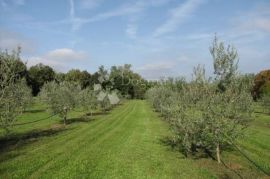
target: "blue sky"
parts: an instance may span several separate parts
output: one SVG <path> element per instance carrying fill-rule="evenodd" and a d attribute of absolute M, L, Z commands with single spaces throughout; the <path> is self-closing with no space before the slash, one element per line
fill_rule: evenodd
<path fill-rule="evenodd" d="M 212 59 L 209 52 L 209 47 L 215 34 L 227 44 L 233 44 L 238 50 L 240 60 L 239 67 L 241 72 L 251 72 L 255 73 L 263 69 L 270 68 L 270 0 L 264 0 L 133 0 L 25 0 L 0 0 L 0 49 L 12 49 L 18 45 L 22 46 L 22 57 L 30 66 L 39 63 L 51 65 L 58 71 L 66 71 L 72 68 L 87 70 L 92 73 L 101 65 L 108 67 L 113 65 L 132 64 L 134 70 L 148 79 L 156 79 L 162 76 L 188 76 L 192 73 L 193 65 L 204 64 L 209 75 L 212 71 Z"/>

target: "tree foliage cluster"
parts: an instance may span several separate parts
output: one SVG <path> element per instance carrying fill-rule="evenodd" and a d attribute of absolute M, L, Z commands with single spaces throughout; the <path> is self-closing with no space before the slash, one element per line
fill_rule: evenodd
<path fill-rule="evenodd" d="M 19 56 L 20 52 L 20 48 L 16 51 L 14 51 L 10 54 L 6 51 L 4 52 L 0 51 L 0 127 L 4 129 L 9 133 L 10 126 L 15 122 L 16 116 L 23 112 L 26 108 L 32 101 L 32 97 L 31 92 L 25 81 L 24 77 L 26 70 L 25 65 L 21 61 Z"/>
<path fill-rule="evenodd" d="M 73 83 L 68 82 L 64 82 L 58 83 L 54 81 L 47 83 L 42 87 L 42 89 L 40 95 L 41 99 L 47 104 L 49 108 L 53 113 L 54 114 L 59 114 L 59 116 L 63 118 L 64 124 L 66 124 L 67 115 L 69 111 L 75 107 L 78 103 L 79 102 L 77 96 L 80 91 L 80 87 L 77 85 Z"/>
<path fill-rule="evenodd" d="M 237 71 L 237 53 L 235 49 L 231 47 L 225 48 L 223 43 L 218 42 L 216 37 L 210 49 L 214 62 L 214 78 L 210 79 L 206 78 L 204 66 L 199 65 L 194 68 L 192 79 L 190 82 L 184 81 L 173 88 L 167 85 L 159 85 L 149 90 L 146 95 L 155 110 L 159 111 L 170 124 L 175 134 L 173 140 L 178 147 L 187 155 L 192 154 L 197 154 L 201 152 L 216 153 L 216 158 L 220 163 L 220 152 L 228 146 L 231 142 L 235 140 L 243 134 L 243 130 L 247 127 L 251 118 L 251 111 L 252 99 L 250 91 L 252 84 L 252 80 L 246 75 L 240 75 Z"/>
<path fill-rule="evenodd" d="M 262 71 L 255 76 L 253 91 L 253 95 L 254 99 L 258 99 L 262 97 L 263 96 L 267 95 L 270 96 L 270 70 L 264 70 Z"/>

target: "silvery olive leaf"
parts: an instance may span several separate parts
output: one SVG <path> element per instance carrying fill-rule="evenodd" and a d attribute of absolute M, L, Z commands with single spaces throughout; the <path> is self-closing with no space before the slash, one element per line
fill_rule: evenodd
<path fill-rule="evenodd" d="M 118 97 L 116 93 L 111 93 L 113 94 L 109 94 L 108 96 L 110 103 L 114 105 L 119 103 L 120 99 Z"/>
<path fill-rule="evenodd" d="M 100 91 L 97 97 L 98 102 L 99 101 L 103 101 L 104 99 L 107 95 L 107 94 L 102 91 Z"/>
<path fill-rule="evenodd" d="M 94 84 L 94 91 L 100 91 L 102 88 L 103 87 L 99 84 Z"/>

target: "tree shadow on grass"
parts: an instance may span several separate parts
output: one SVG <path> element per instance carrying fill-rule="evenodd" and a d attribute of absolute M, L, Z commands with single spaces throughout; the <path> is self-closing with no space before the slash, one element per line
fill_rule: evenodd
<path fill-rule="evenodd" d="M 160 144 L 171 147 L 172 149 L 176 149 L 177 148 L 177 144 L 176 143 L 172 138 L 172 137 L 167 136 L 159 139 Z"/>
<path fill-rule="evenodd" d="M 38 113 L 45 112 L 47 110 L 45 109 L 37 109 L 35 110 L 25 110 L 24 113 Z"/>
<path fill-rule="evenodd" d="M 215 156 L 215 152 L 216 151 L 203 148 L 197 147 L 192 147 L 191 152 L 192 153 L 187 154 L 184 149 L 179 143 L 180 142 L 175 141 L 172 137 L 167 136 L 160 139 L 160 143 L 163 145 L 171 147 L 171 149 L 176 150 L 180 152 L 185 156 L 192 159 L 210 158 L 214 160 L 216 160 L 214 156 Z M 223 151 L 230 152 L 234 151 L 236 150 L 232 147 L 234 146 L 227 145 L 226 146 L 222 146 L 223 150 Z"/>
<path fill-rule="evenodd" d="M 84 117 L 86 118 L 82 117 L 79 117 L 81 118 L 71 118 L 67 119 L 66 124 L 79 123 L 86 123 L 91 122 L 97 120 L 95 118 L 91 118 L 87 117 L 88 118 Z M 63 123 L 62 120 L 61 123 Z"/>
<path fill-rule="evenodd" d="M 22 147 L 24 145 L 26 145 L 32 143 L 36 141 L 40 138 L 45 137 L 52 136 L 64 131 L 69 130 L 71 130 L 71 128 L 67 128 L 63 125 L 57 125 L 50 128 L 38 130 L 33 130 L 29 132 L 25 133 L 13 134 L 9 134 L 8 136 L 4 136 L 0 138 L 0 153 L 7 151 L 8 151 Z"/>
<path fill-rule="evenodd" d="M 195 151 L 190 154 L 186 154 L 184 150 L 181 146 L 182 145 L 177 144 L 177 142 L 172 139 L 174 138 L 166 136 L 168 137 L 161 138 L 160 140 L 159 140 L 162 145 L 169 146 L 172 150 L 177 151 L 178 151 L 183 154 L 181 158 L 187 158 L 199 161 L 201 161 L 201 159 L 205 159 L 210 162 L 216 162 L 216 159 L 213 151 L 208 150 L 204 149 L 196 149 Z M 229 166 L 222 160 L 222 166 L 231 171 L 240 178 L 243 178 L 240 173 L 231 167 Z M 232 178 L 232 175 L 230 175 L 225 172 L 221 172 L 219 175 L 220 178 Z M 228 151 L 229 150 L 236 151 L 231 147 L 226 147 L 224 150 Z M 204 163 L 204 168 L 205 166 L 205 161 Z M 215 166 L 219 166 L 219 167 L 221 166 L 217 165 Z M 216 167 L 215 169 L 217 169 Z M 208 160 L 209 159 L 211 160 Z"/>
<path fill-rule="evenodd" d="M 255 114 L 259 114 L 263 115 L 270 116 L 270 111 L 264 110 L 260 111 L 254 111 Z"/>
<path fill-rule="evenodd" d="M 90 112 L 85 115 L 92 117 L 91 116 L 107 115 L 111 113 L 108 111 L 104 111 L 106 112 L 96 112 L 90 113 Z"/>
<path fill-rule="evenodd" d="M 192 153 L 186 153 L 186 152 L 182 146 L 176 141 L 171 137 L 167 136 L 160 139 L 160 143 L 163 145 L 168 146 L 173 150 L 182 153 L 185 158 L 188 158 L 196 160 L 204 158 L 210 158 L 214 160 L 216 159 L 213 156 L 211 151 L 203 149 L 204 148 L 196 148 L 194 147 L 191 152 Z"/>

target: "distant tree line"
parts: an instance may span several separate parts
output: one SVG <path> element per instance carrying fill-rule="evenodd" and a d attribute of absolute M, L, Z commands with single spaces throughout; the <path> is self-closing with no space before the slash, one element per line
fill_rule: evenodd
<path fill-rule="evenodd" d="M 75 82 L 79 84 L 82 89 L 89 87 L 93 89 L 94 84 L 100 84 L 101 82 L 103 88 L 110 88 L 114 90 L 118 90 L 120 94 L 124 97 L 132 99 L 140 99 L 144 98 L 144 93 L 148 88 L 150 84 L 137 73 L 131 70 L 131 65 L 127 64 L 120 66 L 112 66 L 109 71 L 103 67 L 105 66 L 100 66 L 97 72 L 90 74 L 87 70 L 72 69 L 65 73 L 57 72 L 51 67 L 47 65 L 40 63 L 31 67 L 27 70 L 26 64 L 22 62 L 20 58 L 18 57 L 14 65 L 14 69 L 21 78 L 25 78 L 27 84 L 32 90 L 33 96 L 37 96 L 44 84 L 51 81 L 55 81 L 59 83 L 64 82 Z M 105 81 L 99 81 L 100 75 L 104 75 L 109 79 Z"/>

